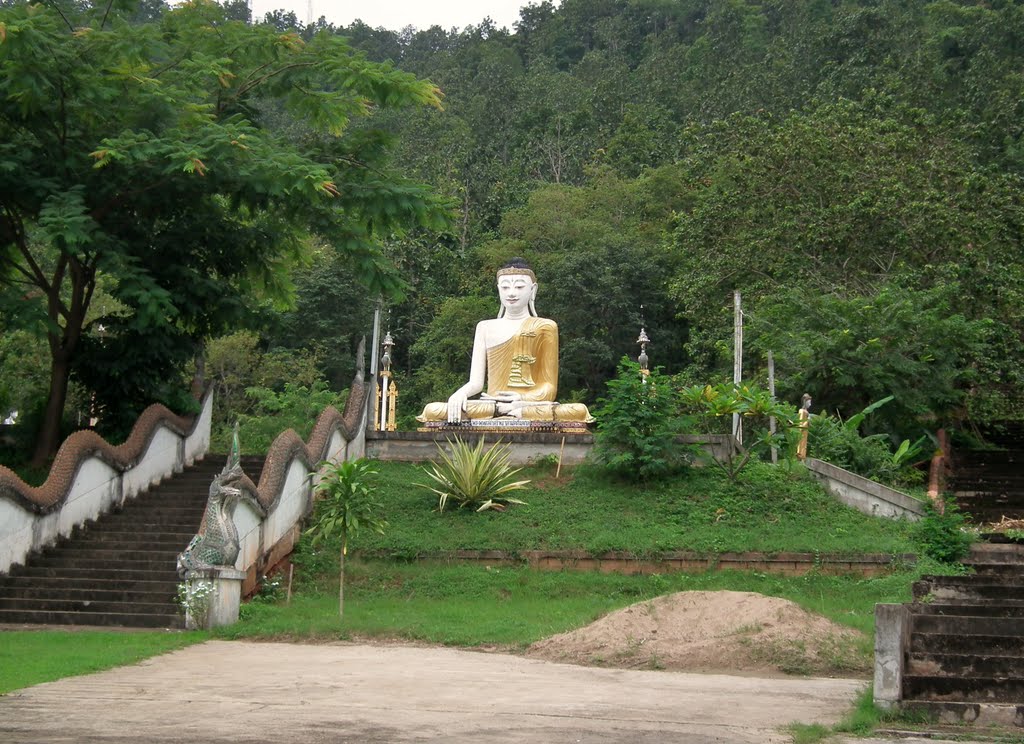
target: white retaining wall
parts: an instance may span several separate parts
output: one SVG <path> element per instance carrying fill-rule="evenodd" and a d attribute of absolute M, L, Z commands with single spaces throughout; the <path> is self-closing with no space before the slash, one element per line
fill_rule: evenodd
<path fill-rule="evenodd" d="M 285 466 L 285 475 L 280 494 L 262 493 L 263 484 L 267 479 L 266 472 L 261 478 L 259 501 L 265 505 L 269 502 L 264 516 L 257 505 L 244 499 L 235 508 L 233 518 L 239 537 L 240 551 L 235 563 L 235 568 L 247 574 L 242 593 L 248 593 L 255 589 L 263 573 L 290 551 L 299 534 L 297 528 L 313 508 L 313 493 L 318 477 L 309 473 L 322 459 L 337 462 L 358 459 L 366 454 L 365 440 L 366 406 L 362 406 L 360 419 L 350 442 L 340 428 L 335 428 L 328 437 L 321 452 L 295 452 Z"/>
<path fill-rule="evenodd" d="M 134 465 L 122 472 L 96 455 L 88 456 L 78 464 L 70 489 L 57 507 L 44 513 L 33 511 L 26 504 L 0 495 L 0 574 L 8 572 L 13 564 L 22 564 L 32 551 L 39 550 L 71 534 L 74 528 L 100 516 L 189 465 L 206 452 L 209 445 L 213 395 L 207 395 L 197 421 L 190 435 L 182 436 L 161 423 Z"/>
<path fill-rule="evenodd" d="M 924 504 L 908 495 L 829 463 L 809 457 L 805 462 L 806 467 L 827 490 L 840 501 L 869 515 L 896 519 L 903 518 L 915 521 L 924 516 Z"/>

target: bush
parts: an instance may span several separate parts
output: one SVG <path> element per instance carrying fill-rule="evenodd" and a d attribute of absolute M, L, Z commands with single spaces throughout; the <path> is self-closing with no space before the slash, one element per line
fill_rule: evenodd
<path fill-rule="evenodd" d="M 926 516 L 915 525 L 914 538 L 923 553 L 933 559 L 945 564 L 956 563 L 968 555 L 974 535 L 967 529 L 967 518 L 960 512 L 956 503 L 948 500 L 941 511 L 928 501 L 925 506 Z"/>
<path fill-rule="evenodd" d="M 232 427 L 235 420 L 244 415 L 259 416 L 260 397 L 250 394 L 251 389 L 258 388 L 282 392 L 288 384 L 312 388 L 323 380 L 318 368 L 319 358 L 316 352 L 301 350 L 279 349 L 263 352 L 259 334 L 244 330 L 207 341 L 206 349 L 205 374 L 215 393 L 214 428 Z"/>
<path fill-rule="evenodd" d="M 307 439 L 318 416 L 329 404 L 343 410 L 348 391 L 338 394 L 328 389 L 326 382 L 318 381 L 310 387 L 291 383 L 286 384 L 283 391 L 279 393 L 269 389 L 256 387 L 247 389 L 246 394 L 254 403 L 252 414 L 242 414 L 238 416 L 240 441 L 246 453 L 265 453 L 278 435 L 289 428 L 295 429 L 302 439 Z M 211 448 L 229 451 L 233 428 L 225 423 L 214 433 Z"/>
<path fill-rule="evenodd" d="M 723 459 L 710 458 L 710 462 L 723 470 L 731 481 L 735 481 L 739 474 L 754 456 L 764 455 L 774 447 L 779 449 L 785 458 L 795 446 L 794 436 L 797 431 L 797 411 L 792 406 L 776 401 L 769 392 L 749 384 L 723 383 L 716 386 L 697 385 L 682 389 L 680 396 L 687 408 L 694 413 L 699 430 L 706 435 L 731 434 L 733 415 L 741 415 L 744 427 L 743 446 L 735 442 L 735 448 L 729 447 Z M 769 421 L 775 417 L 777 432 L 771 434 Z"/>
<path fill-rule="evenodd" d="M 914 442 L 904 440 L 894 453 L 891 449 L 889 436 L 882 434 L 861 436 L 856 427 L 830 416 L 822 415 L 811 417 L 808 448 L 810 456 L 826 461 L 860 475 L 898 488 L 919 485 L 925 480 L 926 472 L 914 466 L 920 463 L 930 461 L 932 448 L 927 435 Z"/>
<path fill-rule="evenodd" d="M 646 481 L 672 473 L 687 463 L 691 454 L 689 449 L 677 441 L 677 436 L 688 429 L 688 421 L 681 413 L 679 398 L 669 379 L 656 369 L 646 376 L 641 375 L 639 364 L 623 357 L 616 377 L 607 382 L 608 396 L 598 401 L 598 407 L 594 412 L 597 419 L 594 454 L 598 462 L 614 475 L 633 481 Z"/>
<path fill-rule="evenodd" d="M 862 437 L 857 429 L 845 424 L 837 418 L 827 415 L 817 415 L 810 418 L 808 441 L 808 455 L 874 480 L 888 483 L 894 481 L 900 469 L 894 462 L 886 434 L 878 434 Z"/>

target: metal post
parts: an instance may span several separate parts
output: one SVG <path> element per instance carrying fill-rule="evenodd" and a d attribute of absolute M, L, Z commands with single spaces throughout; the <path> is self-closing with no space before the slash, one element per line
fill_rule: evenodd
<path fill-rule="evenodd" d="M 374 315 L 371 351 L 370 372 L 371 376 L 376 376 L 378 369 L 378 352 L 380 340 L 380 330 L 382 313 L 383 299 L 378 298 Z"/>

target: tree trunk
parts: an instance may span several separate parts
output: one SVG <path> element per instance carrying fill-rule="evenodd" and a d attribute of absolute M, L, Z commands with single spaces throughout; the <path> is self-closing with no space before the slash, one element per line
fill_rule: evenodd
<path fill-rule="evenodd" d="M 51 356 L 51 371 L 49 395 L 31 463 L 32 467 L 44 467 L 53 459 L 61 443 L 61 426 L 72 363 L 81 336 L 92 291 L 91 279 L 84 273 L 79 263 L 71 262 L 70 308 L 63 308 L 59 292 L 64 280 L 64 267 L 59 267 L 48 295 L 48 313 L 52 322 L 59 327 L 59 320 L 63 315 L 65 322 L 61 330 L 47 332 Z"/>
<path fill-rule="evenodd" d="M 347 536 L 343 536 L 342 543 L 342 548 L 340 554 L 339 569 L 339 618 L 343 618 L 344 592 L 344 575 L 345 557 L 347 550 Z"/>
<path fill-rule="evenodd" d="M 46 466 L 56 453 L 61 443 L 61 424 L 67 395 L 70 371 L 70 356 L 59 348 L 52 352 L 49 396 L 37 438 L 34 453 L 31 460 L 32 467 L 40 468 Z"/>

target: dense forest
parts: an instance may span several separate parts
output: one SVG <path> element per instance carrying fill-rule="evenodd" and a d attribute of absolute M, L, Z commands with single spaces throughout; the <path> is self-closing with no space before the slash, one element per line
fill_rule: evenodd
<path fill-rule="evenodd" d="M 560 400 L 594 402 L 623 355 L 635 356 L 640 326 L 652 337 L 651 360 L 689 383 L 720 381 L 731 377 L 732 292 L 743 293 L 746 333 L 745 378 L 764 384 L 766 355 L 773 351 L 780 396 L 793 402 L 809 391 L 818 406 L 849 416 L 882 397 L 896 395 L 876 423 L 896 434 L 1024 416 L 1021 382 L 1024 365 L 1024 4 L 1008 0 L 564 0 L 527 6 L 512 30 L 487 21 L 462 29 L 391 29 L 299 23 L 293 14 L 272 13 L 257 24 L 313 42 L 322 35 L 343 40 L 366 60 L 413 74 L 440 89 L 442 106 L 386 107 L 351 126 L 362 136 L 386 143 L 398 170 L 440 195 L 448 216 L 379 236 L 387 280 L 366 285 L 351 259 L 310 238 L 288 309 L 262 302 L 228 334 L 206 339 L 203 374 L 243 411 L 245 386 L 282 391 L 287 383 L 344 389 L 382 287 L 385 323 L 395 336 L 401 413 L 407 422 L 424 401 L 445 399 L 466 375 L 474 323 L 495 313 L 494 269 L 510 256 L 525 256 L 539 277 L 538 311 L 558 321 L 562 338 Z M 0 406 L 31 408 L 45 392 L 45 374 L 29 363 L 40 346 L 27 329 L 0 341 Z M 283 133 L 302 128 L 302 120 L 269 103 L 245 109 L 254 125 Z M 164 8 L 154 1 L 134 8 L 136 23 L 159 17 Z M 73 377 L 88 391 L 97 367 L 84 360 Z M 248 20 L 244 1 L 224 5 L 227 18 Z M 193 367 L 178 364 L 184 382 Z"/>
<path fill-rule="evenodd" d="M 652 359 L 695 382 L 725 378 L 731 368 L 732 289 L 743 291 L 749 349 L 745 377 L 764 383 L 766 352 L 774 349 L 781 393 L 795 403 L 805 389 L 824 407 L 848 415 L 891 393 L 898 399 L 885 413 L 893 425 L 924 416 L 950 421 L 1019 415 L 1024 345 L 1022 230 L 1024 223 L 1024 4 L 1016 2 L 916 2 L 909 0 L 567 0 L 528 6 L 511 32 L 485 22 L 463 30 L 389 31 L 358 24 L 335 30 L 373 59 L 388 60 L 441 86 L 445 109 L 392 120 L 402 162 L 457 203 L 458 222 L 451 234 L 388 247 L 410 286 L 407 299 L 391 308 L 411 401 L 445 397 L 465 368 L 473 321 L 489 308 L 491 272 L 508 255 L 524 255 L 538 267 L 540 309 L 563 328 L 561 395 L 593 401 L 622 354 L 634 355 L 642 322 L 654 340 Z"/>

